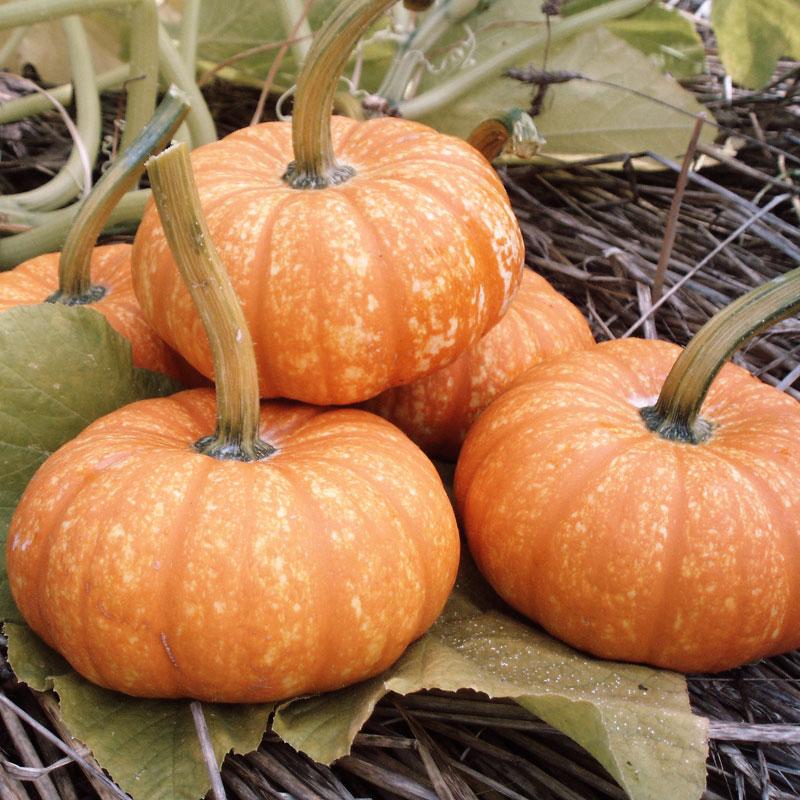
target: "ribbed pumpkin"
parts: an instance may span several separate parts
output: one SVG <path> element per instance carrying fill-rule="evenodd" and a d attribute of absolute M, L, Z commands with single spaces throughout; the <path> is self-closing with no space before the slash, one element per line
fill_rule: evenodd
<path fill-rule="evenodd" d="M 283 396 L 323 404 L 360 402 L 394 385 L 407 383 L 454 360 L 502 317 L 521 277 L 523 242 L 504 189 L 486 160 L 465 142 L 416 123 L 390 117 L 365 122 L 329 116 L 339 75 L 359 34 L 390 4 L 387 0 L 350 0 L 339 4 L 317 36 L 300 77 L 292 123 L 268 123 L 241 130 L 192 152 L 193 169 L 212 237 L 229 272 L 255 342 L 262 396 Z M 154 206 L 146 210 L 134 244 L 134 288 L 147 318 L 160 335 L 203 374 L 212 376 L 211 354 L 187 291 L 178 278 Z"/>
<path fill-rule="evenodd" d="M 217 702 L 260 702 L 336 688 L 381 672 L 429 627 L 442 608 L 454 579 L 460 549 L 452 510 L 434 466 L 390 423 L 360 410 L 329 410 L 278 401 L 262 405 L 260 434 L 278 450 L 271 458 L 253 463 L 216 459 L 192 450 L 192 443 L 215 427 L 214 394 L 198 388 L 166 399 L 139 402 L 99 420 L 46 461 L 29 485 L 10 525 L 7 564 L 13 595 L 27 623 L 89 680 L 111 689 L 148 697 L 188 697 Z"/>
<path fill-rule="evenodd" d="M 438 458 L 455 460 L 468 430 L 479 414 L 523 372 L 538 363 L 566 352 L 590 347 L 594 342 L 589 326 L 577 308 L 557 291 L 542 277 L 530 270 L 525 270 L 520 286 L 504 318 L 475 345 L 451 364 L 410 384 L 391 389 L 364 404 L 365 408 L 381 415 L 397 425 L 428 453 Z"/>
<path fill-rule="evenodd" d="M 131 244 L 114 244 L 93 248 L 91 259 L 92 286 L 103 288 L 103 296 L 89 304 L 91 308 L 104 315 L 111 326 L 131 342 L 133 365 L 167 374 L 184 380 L 193 373 L 195 382 L 199 377 L 156 333 L 146 321 L 134 294 L 131 279 Z M 58 289 L 60 253 L 49 253 L 29 260 L 9 271 L 0 273 L 0 312 L 17 306 L 32 305 L 44 302 Z"/>
<path fill-rule="evenodd" d="M 201 385 L 204 381 L 186 362 L 166 345 L 145 320 L 134 294 L 131 278 L 131 247 L 128 243 L 95 247 L 97 239 L 114 207 L 125 192 L 137 183 L 143 171 L 146 158 L 169 141 L 190 108 L 183 93 L 171 86 L 152 119 L 98 182 L 81 207 L 66 238 L 62 252 L 45 254 L 26 261 L 9 271 L 0 273 L 0 312 L 17 306 L 32 305 L 48 301 L 72 305 L 87 305 L 105 316 L 111 326 L 131 342 L 133 365 L 171 375 L 191 385 Z"/>
<path fill-rule="evenodd" d="M 332 689 L 382 672 L 435 620 L 452 588 L 459 557 L 459 537 L 453 511 L 435 468 L 415 445 L 386 420 L 356 409 L 327 410 L 278 400 L 259 407 L 253 347 L 232 287 L 208 250 L 209 237 L 185 197 L 192 193 L 185 145 L 156 158 L 148 168 L 160 206 L 171 208 L 167 228 L 208 329 L 220 378 L 216 393 L 202 389 L 133 404 L 98 420 L 47 460 L 33 478 L 11 520 L 7 548 L 8 575 L 15 601 L 30 626 L 87 678 L 109 688 L 140 696 L 188 697 L 217 702 L 261 702 Z"/>
<path fill-rule="evenodd" d="M 641 411 L 654 403 L 681 348 L 659 341 L 620 340 L 537 366 L 485 411 L 467 437 L 456 469 L 455 488 L 471 551 L 484 575 L 505 600 L 564 641 L 601 657 L 648 663 L 684 671 L 717 671 L 800 646 L 800 456 L 800 404 L 733 365 L 724 366 L 702 406 L 701 434 L 696 444 L 687 436 L 665 437 L 645 424 Z"/>

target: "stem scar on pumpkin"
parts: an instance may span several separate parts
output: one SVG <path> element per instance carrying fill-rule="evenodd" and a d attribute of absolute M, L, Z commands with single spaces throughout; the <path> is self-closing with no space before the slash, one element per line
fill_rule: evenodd
<path fill-rule="evenodd" d="M 189 111 L 189 106 L 185 93 L 173 85 L 168 90 L 154 115 L 131 145 L 109 168 L 83 203 L 64 243 L 59 262 L 59 289 L 45 301 L 70 306 L 91 304 L 100 301 L 107 293 L 107 286 L 91 284 L 91 257 L 98 238 L 112 212 L 122 197 L 137 184 L 144 170 L 144 163 L 147 157 L 163 148 L 170 140 Z"/>
<path fill-rule="evenodd" d="M 255 461 L 265 459 L 277 452 L 276 448 L 259 437 L 259 404 L 258 381 L 254 347 L 239 301 L 207 229 L 190 163 L 187 146 L 183 143 L 171 147 L 147 162 L 148 173 L 166 237 L 184 281 L 200 314 L 212 350 L 217 387 L 217 426 L 214 433 L 200 438 L 193 446 L 200 453 L 221 460 Z"/>
<path fill-rule="evenodd" d="M 800 268 L 797 268 L 745 294 L 717 314 L 702 327 L 676 361 L 665 381 L 656 404 L 639 409 L 646 427 L 667 440 L 691 444 L 700 444 L 710 439 L 716 426 L 713 422 L 700 417 L 700 410 L 713 380 L 726 361 L 739 349 L 768 328 L 800 311 Z"/>

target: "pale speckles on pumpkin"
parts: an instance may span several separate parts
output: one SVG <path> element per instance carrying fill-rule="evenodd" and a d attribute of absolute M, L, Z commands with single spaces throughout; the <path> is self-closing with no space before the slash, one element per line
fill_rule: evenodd
<path fill-rule="evenodd" d="M 731 365 L 724 368 L 703 409 L 719 423 L 713 437 L 701 446 L 667 442 L 644 428 L 632 400 L 655 397 L 679 349 L 668 344 L 627 340 L 598 346 L 592 354 L 578 354 L 535 368 L 478 420 L 466 443 L 456 474 L 456 490 L 475 557 L 507 600 L 569 642 L 605 657 L 642 661 L 680 669 L 715 670 L 800 645 L 800 570 L 796 565 L 800 491 L 800 461 L 779 442 L 800 437 L 800 407 Z M 481 493 L 492 498 L 491 508 L 480 502 Z M 772 401 L 782 408 L 780 416 L 771 407 Z M 782 501 L 791 497 L 791 511 Z"/>
<path fill-rule="evenodd" d="M 329 190 L 308 193 L 287 188 L 280 180 L 281 167 L 291 160 L 289 124 L 258 125 L 191 153 L 198 170 L 198 185 L 211 232 L 240 297 L 257 348 L 262 396 L 291 396 L 317 403 L 347 403 L 362 400 L 449 362 L 496 322 L 516 288 L 523 260 L 522 240 L 502 185 L 481 156 L 465 143 L 404 120 L 376 120 L 361 124 L 334 117 L 332 129 L 334 144 L 348 137 L 341 159 L 358 169 L 355 178 Z M 154 326 L 204 374 L 211 375 L 210 355 L 201 328 L 172 262 L 152 205 L 145 213 L 135 244 L 135 287 Z M 450 317 L 457 316 L 458 333 L 434 352 L 424 350 L 431 336 L 445 336 Z M 423 285 L 416 295 L 411 288 L 415 278 Z M 243 175 L 236 152 L 247 162 Z"/>
<path fill-rule="evenodd" d="M 354 410 L 328 411 L 278 402 L 265 409 L 261 428 L 280 448 L 280 455 L 260 463 L 218 462 L 190 451 L 189 444 L 214 427 L 213 395 L 200 391 L 134 404 L 98 421 L 44 464 L 32 481 L 14 519 L 8 552 L 11 586 L 30 624 L 89 678 L 109 687 L 136 693 L 236 701 L 260 701 L 332 688 L 382 671 L 435 619 L 453 582 L 458 553 L 458 536 L 451 509 L 434 469 L 398 431 L 379 419 Z M 94 465 L 123 449 L 132 456 L 112 469 L 97 471 Z M 12 547 L 18 536 L 32 538 L 26 553 Z M 46 593 L 30 593 L 30 585 L 47 585 Z"/>

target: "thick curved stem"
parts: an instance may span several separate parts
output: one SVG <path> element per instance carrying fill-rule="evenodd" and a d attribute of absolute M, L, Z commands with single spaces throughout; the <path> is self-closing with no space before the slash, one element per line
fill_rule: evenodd
<path fill-rule="evenodd" d="M 39 93 L 27 95 L 16 99 L 7 101 L 0 104 L 0 125 L 16 122 L 30 116 L 43 113 L 55 107 L 50 97 L 65 106 L 72 104 L 73 94 L 73 88 L 71 83 L 48 89 L 47 96 Z M 123 84 L 130 77 L 130 68 L 128 64 L 122 64 L 96 76 L 95 81 L 95 87 L 97 94 L 109 88 Z"/>
<path fill-rule="evenodd" d="M 88 39 L 80 19 L 70 16 L 61 21 L 66 35 L 75 92 L 75 102 L 77 110 L 77 131 L 90 165 L 95 161 L 99 148 L 101 136 L 101 120 L 100 103 L 95 84 L 95 78 Z M 88 191 L 90 187 L 82 185 L 83 181 L 77 177 L 83 174 L 82 154 L 76 145 L 72 151 L 66 163 L 56 176 L 42 186 L 29 191 L 5 196 L 0 200 L 0 212 L 4 207 L 48 210 L 60 207 L 69 202 L 83 190 Z"/>
<path fill-rule="evenodd" d="M 68 207 L 41 215 L 44 221 L 39 221 L 34 229 L 0 239 L 0 271 L 11 269 L 25 261 L 43 253 L 54 252 L 60 249 L 72 228 L 80 207 L 79 202 Z M 151 195 L 149 188 L 130 192 L 123 197 L 108 217 L 103 233 L 133 233 L 141 219 L 145 206 Z"/>
<path fill-rule="evenodd" d="M 187 94 L 191 107 L 191 111 L 187 118 L 187 125 L 191 138 L 192 146 L 196 147 L 217 140 L 216 129 L 213 119 L 203 96 L 195 83 L 194 74 L 187 71 L 182 63 L 180 55 L 163 25 L 159 25 L 158 39 L 159 45 L 159 65 L 164 78 L 171 83 L 175 84 Z"/>
<path fill-rule="evenodd" d="M 649 428 L 667 439 L 696 444 L 708 438 L 713 426 L 698 416 L 711 383 L 729 357 L 753 338 L 778 322 L 800 311 L 800 267 L 749 292 L 712 317 L 697 333 L 675 363 L 666 379 L 656 404 L 642 409 L 641 414 Z"/>
<path fill-rule="evenodd" d="M 127 93 L 125 123 L 120 150 L 125 151 L 154 114 L 158 85 L 158 12 L 155 0 L 140 0 L 131 8 L 130 17 L 129 50 L 130 54 L 130 79 L 127 85 Z"/>
<path fill-rule="evenodd" d="M 166 145 L 188 112 L 189 107 L 185 94 L 172 85 L 167 92 L 153 117 L 127 151 L 122 153 L 97 184 L 94 190 L 81 207 L 64 245 L 59 261 L 59 290 L 48 300 L 67 305 L 74 305 L 94 302 L 102 297 L 104 291 L 91 285 L 91 261 L 92 251 L 109 215 L 124 194 L 137 184 L 144 169 L 145 160 L 153 153 Z"/>
<path fill-rule="evenodd" d="M 195 445 L 197 451 L 216 458 L 249 461 L 264 459 L 276 451 L 259 437 L 259 414 L 258 379 L 254 348 L 238 298 L 212 241 L 203 215 L 186 145 L 181 142 L 148 161 L 147 168 L 165 234 L 180 271 L 204 325 L 212 351 L 217 391 L 217 427 L 214 434 L 200 439 Z"/>
<path fill-rule="evenodd" d="M 394 0 L 346 0 L 336 8 L 316 35 L 298 80 L 292 124 L 293 146 L 295 159 L 288 167 L 283 179 L 291 186 L 299 189 L 320 188 L 341 183 L 349 179 L 355 173 L 351 167 L 338 164 L 333 153 L 330 118 L 337 86 L 352 51 L 362 34 L 392 5 Z"/>
<path fill-rule="evenodd" d="M 196 68 L 201 0 L 187 0 L 184 4 L 181 20 L 179 34 L 178 51 L 187 74 L 196 75 Z"/>

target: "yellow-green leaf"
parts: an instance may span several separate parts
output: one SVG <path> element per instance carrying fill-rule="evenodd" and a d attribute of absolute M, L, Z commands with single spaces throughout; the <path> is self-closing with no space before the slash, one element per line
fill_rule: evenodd
<path fill-rule="evenodd" d="M 769 83 L 780 56 L 800 58 L 800 0 L 713 0 L 711 18 L 722 62 L 734 81 L 750 88 L 757 89 Z"/>
<path fill-rule="evenodd" d="M 698 800 L 705 786 L 706 720 L 691 714 L 685 679 L 677 674 L 652 668 L 601 661 L 575 651 L 504 611 L 470 565 L 466 565 L 444 613 L 429 633 L 413 645 L 391 669 L 379 677 L 347 689 L 290 703 L 278 709 L 272 727 L 285 741 L 319 761 L 330 762 L 348 753 L 355 735 L 381 697 L 388 692 L 406 693 L 432 688 L 451 690 L 470 688 L 495 697 L 510 697 L 571 737 L 595 756 L 634 800 Z"/>
<path fill-rule="evenodd" d="M 9 662 L 20 680 L 40 692 L 52 688 L 58 696 L 61 716 L 71 734 L 89 747 L 100 764 L 134 800 L 195 800 L 205 794 L 209 782 L 188 701 L 164 701 L 135 698 L 100 688 L 79 677 L 61 657 L 49 648 L 24 625 L 6 624 Z M 228 751 L 248 752 L 258 747 L 272 709 L 272 705 L 240 705 L 202 704 L 217 762 L 221 763 Z"/>

